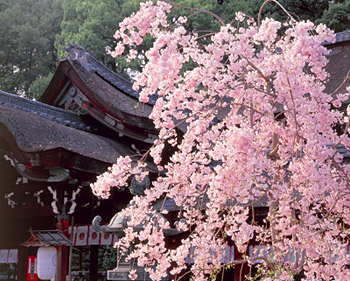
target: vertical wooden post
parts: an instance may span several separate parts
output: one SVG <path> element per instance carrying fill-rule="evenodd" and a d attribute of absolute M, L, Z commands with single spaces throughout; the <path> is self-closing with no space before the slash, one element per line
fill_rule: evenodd
<path fill-rule="evenodd" d="M 59 281 L 61 280 L 62 270 L 62 246 L 60 245 L 56 247 L 57 249 L 57 255 L 56 272 L 55 281 Z"/>
<path fill-rule="evenodd" d="M 19 249 L 18 256 L 18 263 L 17 280 L 26 280 L 27 259 L 28 252 L 28 248 L 21 246 L 17 249 Z"/>
<path fill-rule="evenodd" d="M 56 277 L 56 281 L 66 281 L 67 270 L 68 256 L 68 250 L 67 246 L 63 245 L 57 247 L 57 264 Z M 56 228 L 62 231 L 65 236 L 69 237 L 68 233 L 69 223 L 69 218 L 67 215 L 63 214 L 58 216 L 58 223 L 56 224 Z"/>
<path fill-rule="evenodd" d="M 72 245 L 70 246 L 69 247 L 69 251 L 68 262 L 68 266 L 67 281 L 71 281 L 72 280 L 71 271 L 72 255 L 73 245 Z M 75 217 L 71 216 L 71 232 L 69 236 L 70 240 L 73 241 L 73 234 L 74 222 L 74 218 Z"/>
<path fill-rule="evenodd" d="M 98 254 L 99 246 L 97 245 L 91 245 L 90 248 L 90 280 L 97 280 L 98 276 Z"/>

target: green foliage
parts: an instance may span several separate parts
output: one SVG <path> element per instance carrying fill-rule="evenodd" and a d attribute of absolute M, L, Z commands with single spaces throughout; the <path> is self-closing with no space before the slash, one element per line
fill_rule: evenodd
<path fill-rule="evenodd" d="M 321 22 L 325 24 L 336 32 L 344 31 L 345 30 L 350 29 L 350 1 L 348 0 L 344 0 L 346 1 L 336 3 L 336 2 L 330 4 L 327 10 L 325 10 L 323 14 L 321 19 L 317 20 L 317 22 Z"/>
<path fill-rule="evenodd" d="M 54 35 L 59 32 L 59 26 L 62 16 L 62 12 L 60 4 L 61 0 L 42 0 L 38 1 L 30 0 L 14 0 L 12 1 L 0 0 L 0 46 L 0 89 L 4 91 L 25 95 L 30 97 L 29 87 L 37 77 L 47 75 L 55 69 L 55 65 L 57 58 L 56 51 L 54 47 Z"/>
<path fill-rule="evenodd" d="M 72 259 L 71 270 L 74 271 L 83 271 L 88 272 L 90 268 L 90 248 L 88 247 L 73 247 L 72 255 Z"/>
<path fill-rule="evenodd" d="M 241 11 L 253 17 L 257 16 L 261 4 L 265 1 L 261 0 L 249 0 L 251 1 L 237 0 L 233 1 L 229 0 L 224 1 L 223 5 L 218 5 L 216 1 L 210 1 L 188 0 L 181 0 L 175 2 L 179 4 L 188 7 L 192 7 L 205 10 L 213 13 L 217 15 L 223 19 L 226 24 L 233 20 L 235 16 L 235 12 Z M 213 20 L 212 16 L 205 14 L 199 14 L 192 17 L 191 16 L 190 23 L 195 30 L 216 30 L 219 26 L 218 22 Z M 173 10 L 180 15 L 192 15 L 195 11 L 191 10 L 177 9 Z"/>
<path fill-rule="evenodd" d="M 120 57 L 115 60 L 109 54 L 110 50 L 114 48 L 115 42 L 113 35 L 119 24 L 123 19 L 138 9 L 141 0 L 14 0 L 10 1 L 0 0 L 0 90 L 25 95 L 29 97 L 38 97 L 46 85 L 50 73 L 54 72 L 58 59 L 66 55 L 64 49 L 69 42 L 80 45 L 114 71 L 123 74 L 139 71 L 145 61 L 141 56 L 139 60 L 128 63 L 125 58 Z M 280 2 L 294 17 L 325 23 L 337 32 L 346 30 L 350 28 L 350 0 L 333 1 L 315 0 L 281 0 Z M 242 11 L 256 19 L 263 0 L 225 0 L 222 5 L 218 5 L 216 0 L 205 1 L 195 0 L 176 0 L 176 4 L 208 10 L 216 14 L 228 23 L 235 17 L 235 12 Z M 188 27 L 194 30 L 218 30 L 220 24 L 208 14 L 198 14 L 189 18 Z M 268 3 L 263 10 L 262 16 L 271 16 L 278 20 L 285 20 L 288 16 L 274 3 Z M 195 11 L 174 8 L 174 18 L 183 15 L 191 15 Z M 151 39 L 138 48 L 140 52 L 151 44 Z"/>
<path fill-rule="evenodd" d="M 119 23 L 124 16 L 121 12 L 123 1 L 121 0 L 102 0 L 98 1 L 90 0 L 63 0 L 63 19 L 61 23 L 61 33 L 56 35 L 55 46 L 61 59 L 65 54 L 64 47 L 68 46 L 68 43 L 78 44 L 86 49 L 90 53 L 105 64 L 115 70 L 115 64 L 113 60 L 109 55 L 109 50 L 108 46 L 113 46 L 113 35 Z"/>
<path fill-rule="evenodd" d="M 114 269 L 116 266 L 118 258 L 117 249 L 111 246 L 102 246 L 99 250 L 99 268 L 106 271 L 109 270 Z"/>
<path fill-rule="evenodd" d="M 305 20 L 309 20 L 314 21 L 321 17 L 324 10 L 328 8 L 330 2 L 332 2 L 333 1 L 319 0 L 300 0 L 296 1 L 290 0 L 284 0 L 279 2 L 292 14 L 292 16 L 296 18 L 296 19 Z M 278 14 L 279 14 L 281 18 L 286 18 L 286 16 L 278 7 L 279 10 Z"/>
<path fill-rule="evenodd" d="M 292 16 L 299 20 L 309 20 L 314 22 L 318 24 L 323 23 L 325 24 L 336 32 L 344 31 L 350 29 L 350 0 L 327 1 L 325 0 L 300 0 L 296 1 L 290 0 L 281 0 L 280 3 L 290 12 Z M 286 19 L 286 15 L 276 4 L 270 3 L 265 9 L 269 10 L 266 15 L 272 15 L 276 19 L 282 21 Z"/>
<path fill-rule="evenodd" d="M 52 78 L 53 74 L 54 73 L 49 73 L 48 75 L 44 77 L 40 77 L 35 80 L 30 86 L 29 91 L 31 94 L 31 98 L 38 100 L 48 85 Z"/>
<path fill-rule="evenodd" d="M 296 20 L 309 20 L 318 23 L 324 23 L 336 32 L 344 31 L 350 29 L 350 0 L 327 1 L 325 0 L 280 0 L 279 2 Z M 251 16 L 257 18 L 259 10 L 264 1 L 256 0 L 243 1 L 239 0 L 235 1 L 231 0 L 225 0 L 222 6 L 218 5 L 213 7 L 215 12 L 220 15 L 223 19 L 228 20 L 232 19 L 234 15 L 234 11 L 242 11 Z M 277 4 L 271 2 L 266 5 L 262 11 L 262 16 L 266 18 L 266 16 L 275 18 L 276 20 L 283 21 L 289 17 L 286 14 Z M 185 0 L 188 2 L 195 2 L 195 0 Z"/>
<path fill-rule="evenodd" d="M 0 263 L 0 280 L 15 280 L 15 279 L 17 275 L 17 271 L 18 265 L 15 263 Z"/>

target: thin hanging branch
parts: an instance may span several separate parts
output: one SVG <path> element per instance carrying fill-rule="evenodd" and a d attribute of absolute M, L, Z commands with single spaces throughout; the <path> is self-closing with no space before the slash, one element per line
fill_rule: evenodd
<path fill-rule="evenodd" d="M 169 1 L 164 1 L 166 2 L 174 7 L 177 7 L 185 9 L 197 11 L 198 12 L 193 14 L 202 13 L 208 14 L 210 15 L 220 22 L 220 24 L 224 26 L 225 24 L 225 23 L 222 18 L 217 15 L 216 14 L 206 10 L 202 9 L 194 8 L 185 6 Z"/>
<path fill-rule="evenodd" d="M 276 3 L 288 16 L 289 17 L 290 17 L 292 21 L 296 21 L 292 15 L 277 1 L 275 0 L 266 0 L 262 5 L 259 10 L 258 17 L 258 27 L 260 27 L 261 19 L 261 14 L 264 7 L 267 3 L 272 2 Z"/>

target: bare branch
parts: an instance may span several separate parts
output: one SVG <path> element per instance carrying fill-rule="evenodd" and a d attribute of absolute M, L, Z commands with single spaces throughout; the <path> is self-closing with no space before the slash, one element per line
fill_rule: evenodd
<path fill-rule="evenodd" d="M 276 159 L 275 154 L 277 153 L 279 146 L 279 135 L 275 133 L 273 135 L 272 146 L 272 150 L 268 155 L 270 159 L 274 160 Z"/>
<path fill-rule="evenodd" d="M 287 15 L 287 16 L 291 18 L 292 21 L 296 21 L 293 17 L 279 2 L 275 0 L 266 0 L 262 5 L 260 8 L 258 15 L 258 27 L 260 27 L 261 19 L 261 14 L 264 7 L 267 3 L 272 2 L 276 3 Z"/>
<path fill-rule="evenodd" d="M 332 97 L 341 89 L 350 77 L 350 70 L 349 70 L 346 75 L 343 81 L 331 94 Z"/>

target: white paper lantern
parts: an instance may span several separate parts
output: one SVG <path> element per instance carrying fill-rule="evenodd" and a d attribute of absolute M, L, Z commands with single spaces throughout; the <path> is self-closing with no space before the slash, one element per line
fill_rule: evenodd
<path fill-rule="evenodd" d="M 57 249 L 54 247 L 41 247 L 38 249 L 37 256 L 37 273 L 39 278 L 43 280 L 50 280 L 55 277 L 56 270 L 57 256 Z"/>

